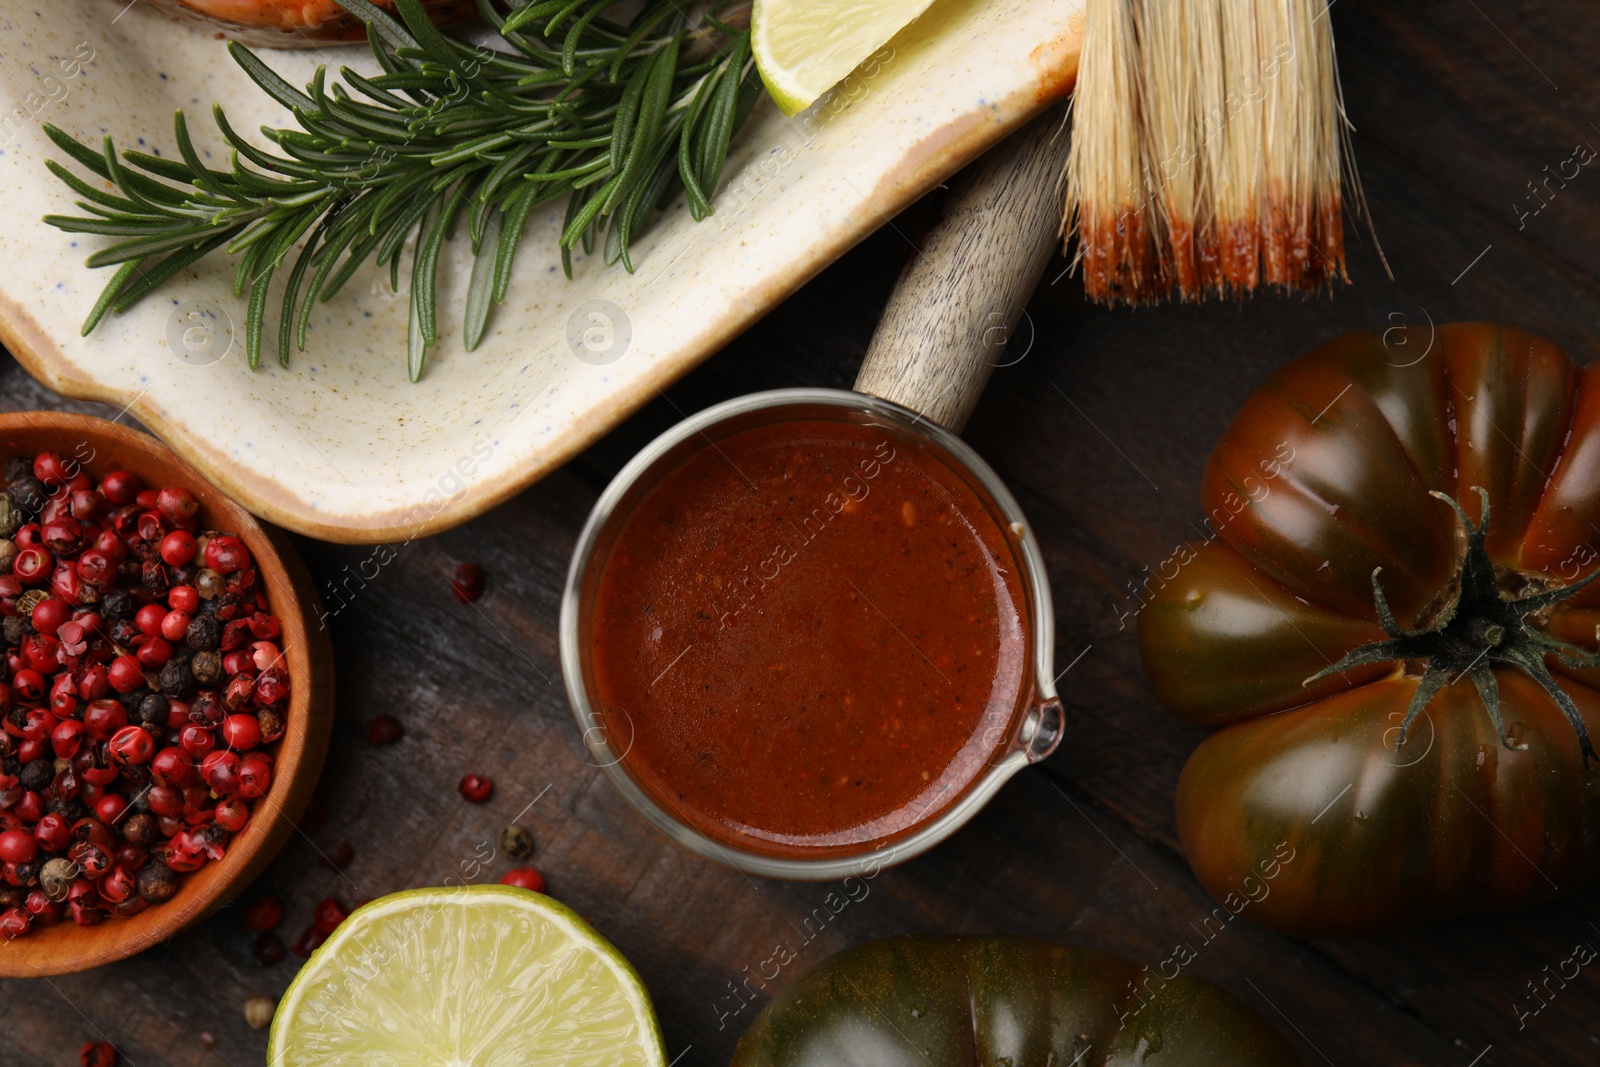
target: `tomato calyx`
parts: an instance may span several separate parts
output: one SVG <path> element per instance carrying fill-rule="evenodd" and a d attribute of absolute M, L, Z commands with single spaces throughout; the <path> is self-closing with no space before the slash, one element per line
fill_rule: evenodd
<path fill-rule="evenodd" d="M 1501 717 L 1498 684 L 1491 665 L 1500 662 L 1518 668 L 1538 683 L 1559 707 L 1577 734 L 1585 767 L 1600 762 L 1583 719 L 1573 701 L 1550 674 L 1545 657 L 1553 652 L 1570 668 L 1600 667 L 1600 653 L 1556 639 L 1530 622 L 1528 618 L 1569 597 L 1600 576 L 1600 569 L 1572 584 L 1519 597 L 1503 594 L 1485 544 L 1491 511 L 1486 489 L 1474 487 L 1480 498 L 1482 521 L 1476 527 L 1457 501 L 1438 491 L 1429 494 L 1453 507 L 1468 536 L 1454 595 L 1427 628 L 1413 631 L 1402 628 L 1391 611 L 1380 581 L 1381 566 L 1373 571 L 1372 582 L 1378 620 L 1388 639 L 1357 647 L 1333 665 L 1305 680 L 1307 685 L 1350 668 L 1379 662 L 1414 660 L 1427 664 L 1400 728 L 1398 744 L 1403 744 L 1411 724 L 1440 689 L 1465 675 L 1471 679 L 1506 749 L 1525 750 L 1528 745 L 1511 742 Z"/>

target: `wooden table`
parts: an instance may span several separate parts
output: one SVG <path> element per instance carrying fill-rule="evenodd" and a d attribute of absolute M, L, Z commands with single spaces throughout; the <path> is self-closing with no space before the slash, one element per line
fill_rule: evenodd
<path fill-rule="evenodd" d="M 1146 689 L 1131 628 L 1118 623 L 1126 586 L 1192 534 L 1200 471 L 1210 446 L 1248 390 L 1289 357 L 1346 330 L 1486 317 L 1552 336 L 1582 362 L 1600 353 L 1600 175 L 1585 170 L 1540 213 L 1517 224 L 1528 186 L 1585 141 L 1600 148 L 1600 9 L 1582 0 L 1427 0 L 1404 5 L 1346 0 L 1332 10 L 1362 176 L 1395 281 L 1387 281 L 1365 235 L 1350 264 L 1356 284 L 1329 298 L 1111 312 L 1085 306 L 1073 279 L 1040 287 L 1013 351 L 1027 356 L 997 374 L 965 435 L 1012 487 L 1038 531 L 1052 576 L 1069 732 L 1055 757 L 1015 779 L 966 830 L 928 855 L 876 877 L 867 896 L 834 915 L 821 906 L 829 886 L 754 881 L 674 847 L 639 820 L 587 762 L 561 686 L 555 639 L 559 591 L 574 537 L 595 497 L 628 456 L 684 414 L 747 391 L 801 384 L 848 387 L 916 225 L 916 208 L 818 278 L 759 326 L 550 479 L 479 520 L 438 537 L 399 546 L 371 580 L 373 549 L 299 542 L 319 580 L 358 590 L 331 622 L 339 665 L 337 734 L 321 790 L 325 821 L 306 825 L 263 880 L 287 903 L 286 940 L 303 930 L 319 898 L 357 899 L 455 879 L 497 880 L 508 863 L 473 864 L 516 817 L 535 834 L 552 893 L 584 914 L 636 964 L 653 993 L 677 1064 L 723 1064 L 760 1003 L 742 1007 L 730 990 L 784 938 L 800 951 L 780 983 L 856 941 L 908 931 L 1015 932 L 1076 940 L 1156 965 L 1212 906 L 1187 869 L 1173 828 L 1173 783 L 1200 733 L 1163 712 Z M 1239 921 L 1203 949 L 1192 970 L 1241 995 L 1297 1043 L 1306 1064 L 1493 1067 L 1600 1063 L 1600 976 L 1590 967 L 1519 1030 L 1523 985 L 1585 941 L 1600 948 L 1600 897 L 1593 891 L 1537 911 L 1458 921 L 1375 943 L 1300 942 Z M 138 958 L 56 981 L 0 981 L 0 1062 L 10 1067 L 74 1065 L 80 1043 L 104 1036 L 135 1066 L 258 1063 L 266 1040 L 241 1017 L 247 997 L 282 993 L 297 961 L 260 968 L 235 909 Z M 9 362 L 1 373 L 4 406 L 104 410 L 51 395 Z M 468 559 L 485 566 L 489 590 L 474 608 L 451 599 L 449 573 Z M 404 720 L 407 738 L 385 749 L 364 742 L 363 723 L 385 711 Z M 491 804 L 468 806 L 454 788 L 468 770 L 499 782 Z M 318 863 L 344 841 L 355 851 L 342 874 Z"/>

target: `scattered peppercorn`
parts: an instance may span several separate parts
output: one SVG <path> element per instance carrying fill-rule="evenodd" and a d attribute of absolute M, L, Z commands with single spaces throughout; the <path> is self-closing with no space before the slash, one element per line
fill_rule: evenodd
<path fill-rule="evenodd" d="M 282 904 L 274 895 L 266 894 L 253 900 L 244 908 L 242 917 L 245 927 L 249 930 L 260 933 L 272 930 L 282 922 L 284 911 Z"/>
<path fill-rule="evenodd" d="M 348 917 L 349 912 L 337 898 L 327 898 L 317 904 L 313 913 L 313 929 L 325 937 L 332 934 L 337 927 Z"/>
<path fill-rule="evenodd" d="M 244 1014 L 246 1022 L 254 1029 L 261 1029 L 267 1026 L 272 1020 L 277 1003 L 271 998 L 259 996 L 248 999 L 244 1007 Z"/>
<path fill-rule="evenodd" d="M 80 1050 L 80 1062 L 83 1067 L 115 1067 L 118 1062 L 118 1053 L 116 1049 L 111 1043 L 102 1041 L 86 1043 Z"/>
<path fill-rule="evenodd" d="M 494 783 L 492 779 L 474 774 L 468 774 L 459 783 L 458 790 L 463 798 L 472 804 L 480 804 L 489 800 L 493 793 Z"/>
<path fill-rule="evenodd" d="M 532 867 L 520 867 L 511 869 L 500 880 L 502 884 L 536 892 L 544 893 L 547 884 L 541 873 Z"/>
<path fill-rule="evenodd" d="M 258 964 L 264 967 L 269 967 L 275 965 L 284 959 L 286 954 L 286 948 L 281 938 L 274 932 L 268 930 L 259 934 L 253 945 L 253 954 Z"/>
<path fill-rule="evenodd" d="M 485 579 L 484 571 L 479 565 L 469 562 L 458 565 L 454 573 L 452 584 L 453 592 L 457 599 L 464 603 L 476 601 L 484 591 Z"/>
<path fill-rule="evenodd" d="M 395 716 L 388 714 L 381 714 L 370 721 L 367 726 L 366 738 L 369 743 L 376 745 L 385 745 L 397 742 L 405 735 L 402 724 Z"/>
<path fill-rule="evenodd" d="M 535 843 L 531 833 L 524 828 L 513 824 L 501 831 L 498 840 L 499 849 L 502 854 L 514 862 L 520 862 L 531 858 L 535 851 Z"/>
<path fill-rule="evenodd" d="M 306 929 L 301 936 L 289 949 L 290 954 L 302 959 L 309 957 L 326 939 L 326 935 L 317 930 L 314 925 Z"/>

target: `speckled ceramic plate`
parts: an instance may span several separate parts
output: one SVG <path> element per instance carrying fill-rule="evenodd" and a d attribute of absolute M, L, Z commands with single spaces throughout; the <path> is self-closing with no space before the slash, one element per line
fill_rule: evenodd
<path fill-rule="evenodd" d="M 236 129 L 292 123 L 245 78 L 213 35 L 120 0 L 8 2 L 0 17 L 0 166 L 7 210 L 0 231 L 0 337 L 37 377 L 63 393 L 125 407 L 214 483 L 266 520 L 315 536 L 343 542 L 393 541 L 439 530 L 470 518 L 548 473 L 741 331 L 896 212 L 1070 87 L 1080 41 L 1082 0 L 941 0 L 830 96 L 791 120 L 764 102 L 734 145 L 711 219 L 698 224 L 677 207 L 635 246 L 636 275 L 581 257 L 569 282 L 558 266 L 559 206 L 530 220 L 510 293 L 476 352 L 460 348 L 460 305 L 470 262 L 465 240 L 447 246 L 441 278 L 441 341 L 420 384 L 405 375 L 407 299 L 370 268 L 314 314 L 306 352 L 251 372 L 242 357 L 243 306 L 231 293 L 232 264 L 218 261 L 178 278 L 141 305 L 80 338 L 79 326 L 109 274 L 82 266 L 98 239 L 74 240 L 39 222 L 44 213 L 70 211 L 72 197 L 43 167 L 56 151 L 39 128 L 46 120 L 90 142 L 111 131 L 120 145 L 172 150 L 171 112 L 184 107 L 208 133 L 210 104 L 224 101 Z M 267 58 L 291 83 L 305 84 L 318 62 L 364 67 L 359 48 L 272 53 Z"/>

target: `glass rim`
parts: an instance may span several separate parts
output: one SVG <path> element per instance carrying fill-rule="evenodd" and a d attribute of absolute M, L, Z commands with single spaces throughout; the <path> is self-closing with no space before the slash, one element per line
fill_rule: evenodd
<path fill-rule="evenodd" d="M 977 452 L 954 434 L 904 406 L 867 394 L 830 388 L 804 387 L 763 391 L 722 402 L 682 420 L 658 436 L 628 462 L 597 499 L 574 546 L 560 605 L 559 648 L 564 684 L 584 745 L 607 780 L 648 823 L 691 851 L 745 873 L 788 880 L 821 881 L 854 876 L 868 877 L 926 851 L 958 831 L 1022 768 L 1047 756 L 1059 739 L 1059 709 L 1053 673 L 1054 619 L 1048 581 L 1036 537 L 1010 491 Z M 591 704 L 584 675 L 579 618 L 588 574 L 597 547 L 632 490 L 678 447 L 718 425 L 762 411 L 803 406 L 848 410 L 883 420 L 913 440 L 947 454 L 989 496 L 1005 529 L 1022 573 L 1031 619 L 1032 689 L 1024 694 L 1010 750 L 969 783 L 961 796 L 935 818 L 869 851 L 815 857 L 778 856 L 737 848 L 714 839 L 666 809 L 622 766 L 623 755 L 614 755 L 603 720 Z M 1054 727 L 1044 723 L 1046 712 L 1057 717 Z"/>

